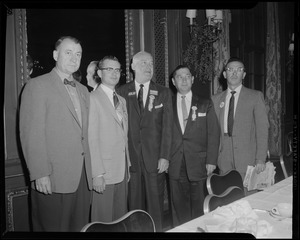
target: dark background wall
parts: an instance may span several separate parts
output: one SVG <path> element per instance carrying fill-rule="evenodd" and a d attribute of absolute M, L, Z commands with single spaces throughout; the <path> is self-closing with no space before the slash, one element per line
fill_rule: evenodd
<path fill-rule="evenodd" d="M 124 9 L 30 9 L 26 9 L 27 17 L 28 54 L 32 57 L 35 62 L 34 70 L 31 77 L 34 77 L 50 71 L 56 65 L 52 54 L 55 42 L 62 36 L 70 35 L 80 40 L 83 50 L 83 54 L 81 62 L 80 70 L 82 74 L 82 83 L 86 85 L 86 70 L 89 63 L 94 60 L 99 60 L 106 55 L 113 55 L 117 57 L 121 63 L 124 70 L 126 65 L 125 56 L 125 24 Z M 125 76 L 122 76 L 120 81 L 125 82 Z"/>

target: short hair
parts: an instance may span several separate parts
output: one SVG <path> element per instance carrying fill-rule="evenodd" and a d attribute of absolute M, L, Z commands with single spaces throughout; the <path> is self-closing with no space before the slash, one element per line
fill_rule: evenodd
<path fill-rule="evenodd" d="M 174 70 L 172 73 L 172 78 L 175 78 L 175 76 L 178 70 L 185 68 L 186 68 L 190 70 L 188 66 L 184 65 L 180 64 L 182 65 L 178 65 Z"/>
<path fill-rule="evenodd" d="M 104 57 L 99 61 L 97 68 L 98 66 L 99 71 L 103 66 L 103 64 L 105 60 L 110 60 L 118 62 L 120 65 L 121 67 L 121 64 L 118 59 L 114 56 L 110 55 L 108 55 Z"/>
<path fill-rule="evenodd" d="M 88 66 L 88 67 L 93 66 L 94 66 L 94 72 L 92 76 L 92 77 L 97 84 L 101 82 L 101 80 L 97 73 L 98 67 L 98 65 L 99 61 L 91 61 Z"/>
<path fill-rule="evenodd" d="M 60 45 L 61 44 L 63 40 L 68 39 L 72 40 L 74 43 L 79 44 L 80 44 L 80 42 L 77 38 L 70 36 L 64 36 L 60 37 L 56 42 L 55 45 L 55 50 L 57 50 Z"/>
<path fill-rule="evenodd" d="M 244 61 L 237 57 L 231 57 L 227 62 L 224 68 L 225 69 L 226 69 L 229 63 L 234 62 L 238 62 L 242 63 L 244 67 L 243 66 L 244 70 L 245 71 L 246 71 L 244 62 L 242 62 Z"/>
<path fill-rule="evenodd" d="M 153 59 L 153 57 L 149 52 L 143 51 L 141 51 L 137 53 L 133 56 L 132 61 L 133 65 L 134 64 L 137 62 L 137 58 L 141 57 L 139 56 L 147 55 L 151 56 Z"/>

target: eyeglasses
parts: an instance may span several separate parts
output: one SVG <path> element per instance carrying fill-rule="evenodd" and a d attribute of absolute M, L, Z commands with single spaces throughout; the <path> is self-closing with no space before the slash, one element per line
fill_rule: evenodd
<path fill-rule="evenodd" d="M 114 68 L 116 69 L 109 67 L 105 68 L 100 68 L 100 70 L 105 70 L 109 72 L 111 72 L 115 71 L 117 73 L 121 73 L 122 71 L 122 69 L 118 68 Z"/>
<path fill-rule="evenodd" d="M 231 72 L 232 72 L 236 71 L 240 73 L 244 71 L 244 68 L 243 67 L 233 68 L 228 67 L 227 66 L 226 71 Z"/>

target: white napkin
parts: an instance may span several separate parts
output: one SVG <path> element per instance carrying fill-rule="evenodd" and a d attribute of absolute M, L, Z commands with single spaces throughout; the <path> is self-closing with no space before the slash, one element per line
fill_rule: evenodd
<path fill-rule="evenodd" d="M 243 232 L 252 234 L 256 237 L 260 237 L 267 236 L 272 230 L 272 225 L 268 222 L 264 220 L 259 220 L 257 215 L 252 209 L 248 201 L 246 200 L 239 200 L 233 203 L 222 207 L 218 207 L 213 213 L 212 215 L 215 220 L 217 224 L 210 224 L 214 221 L 211 220 L 209 224 L 206 224 L 206 231 L 211 232 Z"/>

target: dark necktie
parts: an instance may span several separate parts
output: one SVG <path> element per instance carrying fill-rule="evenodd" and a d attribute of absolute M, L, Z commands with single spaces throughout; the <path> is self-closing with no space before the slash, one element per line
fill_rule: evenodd
<path fill-rule="evenodd" d="M 181 105 L 182 111 L 183 121 L 184 129 L 185 129 L 187 122 L 188 116 L 188 112 L 187 110 L 185 98 L 187 96 L 181 96 L 182 100 L 181 101 Z"/>
<path fill-rule="evenodd" d="M 115 109 L 117 109 L 117 108 L 119 104 L 119 100 L 115 92 L 113 92 L 113 100 Z"/>
<path fill-rule="evenodd" d="M 228 116 L 228 122 L 227 120 L 228 128 L 228 135 L 231 136 L 232 136 L 233 125 L 234 121 L 234 103 L 235 99 L 234 94 L 237 92 L 235 91 L 231 91 L 232 96 L 231 96 L 229 105 Z"/>
<path fill-rule="evenodd" d="M 64 79 L 64 83 L 65 85 L 69 85 L 73 87 L 76 87 L 76 85 L 74 81 L 70 81 L 66 79 Z"/>
<path fill-rule="evenodd" d="M 144 85 L 142 84 L 140 84 L 140 89 L 138 95 L 138 101 L 141 114 L 142 113 L 144 109 L 143 98 L 143 89 Z"/>

